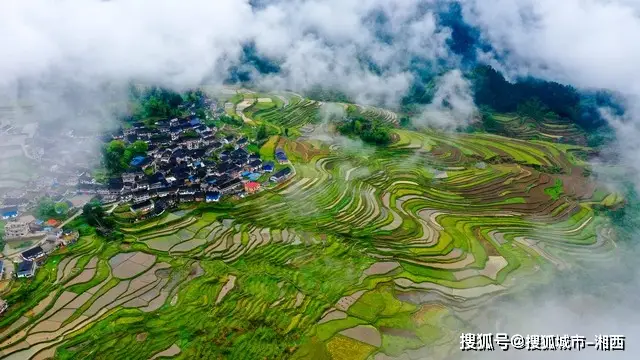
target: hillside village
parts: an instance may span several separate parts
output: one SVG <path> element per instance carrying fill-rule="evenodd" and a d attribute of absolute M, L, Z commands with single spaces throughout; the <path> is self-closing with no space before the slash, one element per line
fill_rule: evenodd
<path fill-rule="evenodd" d="M 158 121 L 150 126 L 140 122 L 135 123 L 130 127 L 112 134 L 112 140 L 122 141 L 128 145 L 143 140 L 147 145 L 146 153 L 137 155 L 131 160 L 128 170 L 119 177 L 110 179 L 107 184 L 100 184 L 86 173 L 79 178 L 78 192 L 82 194 L 100 196 L 104 203 L 121 202 L 131 202 L 131 212 L 142 217 L 160 213 L 165 209 L 186 202 L 217 202 L 225 196 L 241 198 L 269 186 L 270 183 L 278 183 L 288 178 L 291 174 L 291 168 L 283 165 L 290 163 L 282 149 L 276 149 L 274 155 L 275 161 L 264 161 L 257 152 L 250 153 L 246 147 L 255 142 L 242 135 L 231 132 L 223 133 L 215 126 L 208 126 L 192 112 L 189 116 Z M 208 102 L 213 114 L 219 115 L 216 105 Z"/>
<path fill-rule="evenodd" d="M 39 197 L 45 197 L 68 204 L 68 219 L 81 214 L 80 208 L 92 198 L 99 199 L 102 204 L 127 205 L 132 213 L 132 222 L 161 214 L 167 209 L 186 203 L 195 202 L 215 203 L 225 198 L 238 199 L 263 190 L 288 179 L 294 172 L 283 149 L 276 148 L 270 160 L 262 159 L 258 152 L 250 152 L 248 148 L 258 148 L 256 140 L 243 135 L 238 127 L 228 124 L 212 125 L 211 120 L 219 119 L 224 113 L 223 108 L 210 99 L 203 97 L 197 102 L 183 105 L 186 109 L 185 116 L 155 121 L 154 123 L 135 122 L 107 135 L 93 135 L 102 142 L 119 141 L 127 146 L 144 141 L 146 149 L 143 154 L 136 154 L 127 165 L 127 169 L 117 176 L 110 176 L 106 181 L 95 178 L 89 166 L 97 164 L 88 161 L 76 164 L 52 162 L 49 175 L 30 181 L 24 190 L 14 190 L 3 195 L 0 215 L 5 222 L 3 239 L 12 243 L 32 244 L 25 250 L 8 254 L 15 263 L 0 260 L 0 279 L 8 274 L 21 278 L 33 276 L 39 263 L 57 248 L 74 242 L 78 237 L 77 231 L 64 229 L 62 221 L 51 219 L 38 219 L 34 216 Z M 206 121 L 196 115 L 196 109 L 206 107 Z"/>

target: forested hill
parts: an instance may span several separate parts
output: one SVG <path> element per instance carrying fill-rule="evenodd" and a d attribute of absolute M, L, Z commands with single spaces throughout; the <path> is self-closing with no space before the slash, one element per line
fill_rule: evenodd
<path fill-rule="evenodd" d="M 465 76 L 472 82 L 475 102 L 478 107 L 502 113 L 519 112 L 521 106 L 531 100 L 536 100 L 541 106 L 538 112 L 543 115 L 552 113 L 561 118 L 567 119 L 589 132 L 606 127 L 606 122 L 601 118 L 598 108 L 605 106 L 621 112 L 621 106 L 617 104 L 613 95 L 605 92 L 581 92 L 572 87 L 554 82 L 531 78 L 520 79 L 513 83 L 507 81 L 503 75 L 488 65 L 475 65 L 465 72 Z M 414 82 L 402 101 L 402 111 L 409 114 L 419 111 L 421 105 L 430 103 L 436 88 L 434 79 L 440 74 L 434 74 L 430 67 L 417 60 L 412 62 L 410 71 L 414 74 Z M 276 62 L 262 57 L 253 46 L 249 45 L 244 53 L 242 65 L 233 68 L 226 83 L 234 83 L 251 84 L 253 73 L 264 74 L 276 73 L 280 70 Z M 352 102 L 348 95 L 338 89 L 330 89 L 314 86 L 304 94 L 312 99 L 324 101 Z M 535 114 L 527 114 L 535 118 Z"/>
<path fill-rule="evenodd" d="M 621 112 L 622 107 L 617 104 L 613 95 L 604 91 L 585 93 L 567 85 L 533 78 L 521 78 L 512 83 L 506 80 L 503 75 L 491 67 L 481 63 L 477 58 L 478 51 L 491 51 L 491 45 L 483 40 L 478 29 L 466 23 L 459 4 L 454 2 L 442 5 L 436 17 L 439 26 L 451 29 L 451 35 L 447 43 L 450 50 L 461 59 L 459 64 L 465 75 L 473 84 L 474 98 L 476 105 L 485 110 L 503 113 L 521 112 L 524 103 L 531 110 L 531 104 L 535 104 L 535 111 L 524 115 L 535 120 L 541 120 L 547 116 L 568 120 L 582 128 L 593 138 L 590 142 L 594 145 L 602 143 L 601 134 L 610 132 L 598 109 L 605 106 Z M 410 115 L 420 111 L 421 105 L 430 103 L 436 88 L 435 79 L 447 69 L 435 70 L 431 61 L 426 59 L 414 58 L 409 63 L 407 70 L 413 74 L 414 81 L 402 101 L 402 112 Z M 261 55 L 253 43 L 247 43 L 244 48 L 239 65 L 232 68 L 226 83 L 250 85 L 256 74 L 273 74 L 281 71 L 278 61 Z M 304 95 L 315 100 L 345 102 L 354 102 L 349 96 L 338 89 L 328 89 L 317 86 L 307 91 Z M 380 14 L 373 22 L 378 30 L 376 35 L 385 41 L 385 18 Z M 376 72 L 380 70 L 373 61 L 364 56 L 359 59 L 363 66 Z"/>

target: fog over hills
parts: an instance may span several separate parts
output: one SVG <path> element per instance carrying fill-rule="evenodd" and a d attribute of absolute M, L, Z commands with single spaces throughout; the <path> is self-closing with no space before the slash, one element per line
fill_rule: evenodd
<path fill-rule="evenodd" d="M 631 172 L 640 175 L 640 44 L 634 36 L 640 33 L 640 2 L 629 0 L 456 0 L 281 0 L 267 1 L 227 0 L 182 2 L 169 0 L 35 0 L 29 1 L 7 0 L 0 5 L 0 102 L 2 106 L 29 106 L 30 112 L 17 114 L 17 120 L 77 128 L 115 124 L 114 112 L 125 110 L 119 104 L 126 99 L 129 82 L 152 83 L 180 89 L 242 81 L 255 87 L 306 92 L 317 86 L 338 90 L 360 103 L 397 108 L 418 84 L 430 92 L 429 102 L 418 106 L 415 123 L 450 129 L 461 127 L 476 109 L 471 81 L 466 75 L 477 65 L 490 65 L 511 81 L 531 77 L 572 86 L 583 92 L 605 90 L 617 95 L 624 112 L 601 108 L 601 115 L 618 136 L 611 146 Z M 588 349 L 580 353 L 515 353 L 526 358 L 597 358 L 634 359 L 638 357 L 636 341 L 640 321 L 634 307 L 640 293 L 637 272 L 637 239 L 620 239 L 620 257 L 601 267 L 587 265 L 558 280 L 558 284 L 540 291 L 537 297 L 499 302 L 502 329 L 496 329 L 494 319 L 477 325 L 480 332 L 558 333 L 581 334 L 591 339 L 596 333 L 627 335 L 627 352 L 614 354 L 598 353 Z M 492 354 L 494 358 L 512 358 L 513 352 Z M 640 176 L 631 181 L 640 191 Z"/>

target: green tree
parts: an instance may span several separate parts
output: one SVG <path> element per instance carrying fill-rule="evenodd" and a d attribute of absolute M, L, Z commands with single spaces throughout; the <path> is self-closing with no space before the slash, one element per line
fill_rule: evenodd
<path fill-rule="evenodd" d="M 68 203 L 63 201 L 64 202 L 59 202 L 54 205 L 54 210 L 56 214 L 61 215 L 65 215 L 68 213 L 69 209 L 70 208 Z"/>
<path fill-rule="evenodd" d="M 124 142 L 120 140 L 113 140 L 106 145 L 103 149 L 103 164 L 110 174 L 120 174 L 123 170 L 122 159 L 125 154 L 126 146 Z"/>
<path fill-rule="evenodd" d="M 539 99 L 535 98 L 530 98 L 530 99 L 518 105 L 517 110 L 520 115 L 528 117 L 539 120 L 543 118 L 545 114 L 549 112 L 549 110 Z"/>
<path fill-rule="evenodd" d="M 390 143 L 392 139 L 388 126 L 388 125 L 377 121 L 373 121 L 366 118 L 357 113 L 352 113 L 342 125 L 338 126 L 338 131 L 344 135 L 354 137 L 359 137 L 365 142 L 376 145 L 386 145 Z"/>
<path fill-rule="evenodd" d="M 167 89 L 156 87 L 153 87 L 146 89 L 140 100 L 141 118 L 158 117 L 174 117 L 179 116 L 181 112 L 179 106 L 183 103 L 183 99 L 181 95 L 173 91 Z"/>
<path fill-rule="evenodd" d="M 140 140 L 138 140 L 129 146 L 129 147 L 135 156 L 140 155 L 145 155 L 148 149 L 148 144 L 144 141 Z"/>
<path fill-rule="evenodd" d="M 191 90 L 187 91 L 184 95 L 184 100 L 188 102 L 197 103 L 201 100 L 205 98 L 205 96 L 204 92 L 200 89 L 195 89 L 197 90 Z"/>
<path fill-rule="evenodd" d="M 285 136 L 287 136 L 288 138 L 289 134 L 289 128 L 285 128 L 284 130 L 285 134 Z"/>
<path fill-rule="evenodd" d="M 239 127 L 243 126 L 244 122 L 242 120 L 238 119 L 235 118 L 226 114 L 220 116 L 220 121 L 224 123 Z"/>
<path fill-rule="evenodd" d="M 54 202 L 50 197 L 45 197 L 40 200 L 36 209 L 36 214 L 39 218 L 46 219 L 57 215 Z"/>
<path fill-rule="evenodd" d="M 269 136 L 268 135 L 267 129 L 265 124 L 263 124 L 258 128 L 256 137 L 258 141 L 265 139 Z"/>
<path fill-rule="evenodd" d="M 94 227 L 103 227 L 109 224 L 105 221 L 105 213 L 100 203 L 95 201 L 87 203 L 83 207 L 83 216 L 88 224 Z"/>

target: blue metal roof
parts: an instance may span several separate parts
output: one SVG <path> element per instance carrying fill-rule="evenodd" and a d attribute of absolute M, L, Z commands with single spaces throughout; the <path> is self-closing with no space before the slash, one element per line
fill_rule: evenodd
<path fill-rule="evenodd" d="M 145 159 L 145 157 L 143 156 L 135 156 L 131 161 L 131 165 L 133 166 L 137 166 L 143 163 Z"/>
<path fill-rule="evenodd" d="M 219 199 L 221 194 L 218 192 L 212 192 L 214 193 L 210 193 L 206 194 L 206 199 L 210 199 L 214 200 Z"/>

